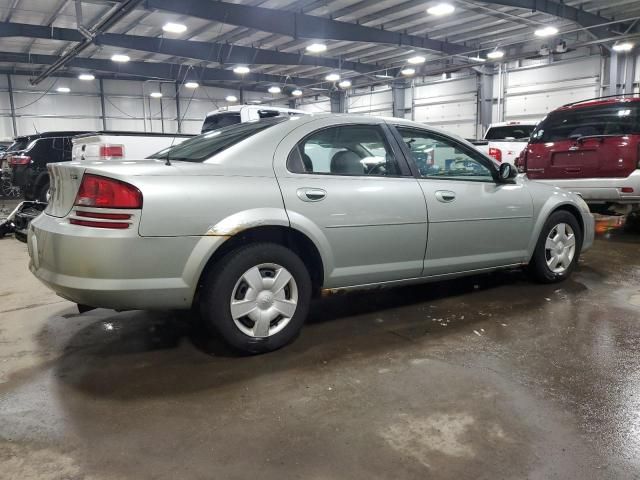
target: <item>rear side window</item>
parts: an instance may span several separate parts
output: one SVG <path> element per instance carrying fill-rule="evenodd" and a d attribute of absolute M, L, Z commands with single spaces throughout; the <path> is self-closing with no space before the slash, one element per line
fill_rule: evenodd
<path fill-rule="evenodd" d="M 202 133 L 208 132 L 232 125 L 239 124 L 241 121 L 240 113 L 234 112 L 230 112 L 226 113 L 221 113 L 209 116 L 205 120 L 202 129 Z"/>
<path fill-rule="evenodd" d="M 242 123 L 222 128 L 215 131 L 205 133 L 187 140 L 175 146 L 163 150 L 147 158 L 163 159 L 193 162 L 201 162 L 242 141 L 252 136 L 277 124 L 287 120 L 286 118 L 275 118 L 257 122 L 252 122 Z"/>
<path fill-rule="evenodd" d="M 590 107 L 567 111 L 552 112 L 538 127 L 532 135 L 532 142 L 552 142 L 564 140 L 577 139 L 581 137 L 636 134 L 640 133 L 640 102 L 619 103 L 603 106 Z"/>

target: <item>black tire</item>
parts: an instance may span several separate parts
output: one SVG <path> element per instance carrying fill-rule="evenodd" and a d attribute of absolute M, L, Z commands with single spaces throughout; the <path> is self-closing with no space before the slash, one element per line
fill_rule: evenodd
<path fill-rule="evenodd" d="M 271 243 L 257 243 L 238 248 L 229 253 L 210 268 L 199 293 L 201 317 L 204 323 L 213 334 L 218 335 L 231 347 L 246 354 L 264 353 L 278 349 L 294 340 L 299 333 L 307 317 L 311 297 L 312 287 L 310 276 L 304 263 L 295 253 L 283 246 Z M 236 285 L 248 270 L 261 264 L 276 264 L 285 268 L 292 276 L 297 288 L 297 305 L 295 311 L 284 328 L 276 333 L 265 337 L 252 336 L 242 331 L 232 317 L 230 303 Z"/>
<path fill-rule="evenodd" d="M 583 234 L 577 219 L 570 213 L 566 211 L 557 211 L 548 218 L 543 227 L 534 252 L 529 265 L 528 270 L 535 281 L 548 284 L 560 282 L 566 280 L 571 274 L 577 265 L 581 251 L 583 238 Z M 576 247 L 574 256 L 569 266 L 562 273 L 557 273 L 551 270 L 547 263 L 547 252 L 545 247 L 547 238 L 552 231 L 561 223 L 569 225 L 573 231 L 575 236 L 575 243 Z"/>
<path fill-rule="evenodd" d="M 41 185 L 37 191 L 36 196 L 36 200 L 37 200 L 41 202 L 48 203 L 47 197 L 50 186 L 48 180 L 45 184 Z"/>
<path fill-rule="evenodd" d="M 640 233 L 640 211 L 635 211 L 627 215 L 625 222 L 625 230 L 630 233 Z"/>

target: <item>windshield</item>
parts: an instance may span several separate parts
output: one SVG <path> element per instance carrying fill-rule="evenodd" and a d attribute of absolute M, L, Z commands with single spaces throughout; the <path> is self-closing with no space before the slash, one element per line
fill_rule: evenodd
<path fill-rule="evenodd" d="M 232 125 L 237 124 L 241 122 L 241 117 L 239 112 L 228 112 L 226 113 L 219 113 L 206 117 L 204 122 L 202 128 L 201 132 L 203 133 L 215 130 Z"/>
<path fill-rule="evenodd" d="M 485 140 L 502 140 L 511 138 L 514 139 L 520 139 L 529 138 L 536 126 L 531 125 L 508 125 L 510 126 L 493 127 L 488 130 L 485 136 Z"/>
<path fill-rule="evenodd" d="M 256 122 L 251 122 L 238 124 L 222 128 L 215 131 L 202 134 L 185 141 L 180 144 L 163 150 L 147 158 L 195 162 L 201 162 L 242 141 L 270 127 L 287 120 L 287 118 L 275 118 Z"/>

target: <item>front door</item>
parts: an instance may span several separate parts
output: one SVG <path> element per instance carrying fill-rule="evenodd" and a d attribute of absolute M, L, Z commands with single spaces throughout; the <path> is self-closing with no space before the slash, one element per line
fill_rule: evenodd
<path fill-rule="evenodd" d="M 503 184 L 496 181 L 495 169 L 489 160 L 473 149 L 446 136 L 432 131 L 399 126 L 397 130 L 407 152 L 415 163 L 427 204 L 429 229 L 423 275 L 430 276 L 469 271 L 521 263 L 525 260 L 532 230 L 533 206 L 531 196 L 520 183 Z"/>
<path fill-rule="evenodd" d="M 277 149 L 275 160 L 276 172 L 291 225 L 314 239 L 325 254 L 325 287 L 351 286 L 419 277 L 422 271 L 427 234 L 426 209 L 423 193 L 416 179 L 412 176 L 402 155 L 389 139 L 387 127 L 372 119 L 371 123 L 347 123 L 335 127 L 335 120 L 320 119 L 304 125 L 286 137 Z"/>

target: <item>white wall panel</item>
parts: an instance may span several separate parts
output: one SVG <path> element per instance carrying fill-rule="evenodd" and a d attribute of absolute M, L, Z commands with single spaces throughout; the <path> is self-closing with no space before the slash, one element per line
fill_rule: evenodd
<path fill-rule="evenodd" d="M 300 104 L 297 108 L 303 111 L 313 113 L 324 113 L 332 111 L 331 110 L 330 100 L 321 100 L 323 101 L 312 102 L 308 102 Z"/>
<path fill-rule="evenodd" d="M 348 96 L 347 112 L 359 114 L 383 116 L 393 116 L 393 103 L 392 92 L 389 87 L 383 87 L 370 92 L 356 92 Z"/>

